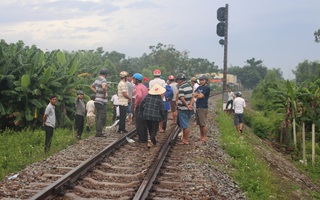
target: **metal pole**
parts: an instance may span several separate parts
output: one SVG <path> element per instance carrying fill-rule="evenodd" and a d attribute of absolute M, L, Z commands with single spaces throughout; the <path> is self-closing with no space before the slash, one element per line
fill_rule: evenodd
<path fill-rule="evenodd" d="M 227 75 L 227 58 L 228 42 L 228 4 L 226 4 L 225 11 L 225 31 L 224 48 L 224 62 L 223 79 L 223 92 L 226 92 Z"/>
<path fill-rule="evenodd" d="M 222 105 L 224 102 L 224 97 L 227 90 L 226 88 L 227 86 L 227 61 L 228 43 L 228 4 L 226 4 L 225 9 L 225 30 L 224 47 L 224 58 L 223 65 L 224 63 L 223 72 L 223 81 L 222 98 Z"/>

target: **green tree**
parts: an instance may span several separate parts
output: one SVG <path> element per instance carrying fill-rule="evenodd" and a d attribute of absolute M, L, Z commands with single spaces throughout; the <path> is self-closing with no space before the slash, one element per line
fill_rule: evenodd
<path fill-rule="evenodd" d="M 319 43 L 320 41 L 320 29 L 318 29 L 318 30 L 314 32 L 315 40 L 315 42 Z"/>
<path fill-rule="evenodd" d="M 312 82 L 316 81 L 320 75 L 320 63 L 315 61 L 314 62 L 310 62 L 307 60 L 306 60 L 301 63 L 299 63 L 295 70 L 291 71 L 295 74 L 297 84 L 300 84 L 307 80 L 311 81 Z"/>

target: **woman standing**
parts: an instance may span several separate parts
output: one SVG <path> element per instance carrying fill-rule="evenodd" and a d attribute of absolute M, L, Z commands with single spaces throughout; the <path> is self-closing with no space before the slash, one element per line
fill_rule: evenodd
<path fill-rule="evenodd" d="M 164 107 L 163 100 L 161 95 L 165 93 L 166 89 L 162 86 L 158 84 L 154 84 L 152 88 L 149 90 L 148 95 L 144 98 L 140 104 L 143 110 L 143 114 L 142 117 L 146 122 L 149 134 L 148 147 L 150 147 L 156 145 L 157 141 L 156 140 L 156 135 L 159 129 L 159 122 L 163 120 L 165 117 L 165 112 Z"/>

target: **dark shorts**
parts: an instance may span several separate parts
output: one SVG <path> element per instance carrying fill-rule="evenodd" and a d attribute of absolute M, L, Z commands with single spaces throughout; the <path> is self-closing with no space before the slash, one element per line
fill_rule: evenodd
<path fill-rule="evenodd" d="M 241 114 L 236 114 L 238 113 L 234 114 L 234 125 L 237 126 L 241 123 L 243 123 L 243 115 L 244 117 L 243 113 Z"/>
<path fill-rule="evenodd" d="M 176 102 L 177 101 L 170 101 L 170 104 L 171 112 L 175 112 L 177 107 Z"/>
<path fill-rule="evenodd" d="M 180 128 L 184 129 L 188 128 L 189 124 L 189 121 L 192 115 L 192 111 L 190 110 L 179 110 L 178 113 L 178 124 Z"/>
<path fill-rule="evenodd" d="M 206 126 L 206 125 L 208 110 L 207 108 L 197 108 L 196 111 L 195 115 L 196 117 L 196 121 L 197 125 L 202 126 L 200 127 Z"/>

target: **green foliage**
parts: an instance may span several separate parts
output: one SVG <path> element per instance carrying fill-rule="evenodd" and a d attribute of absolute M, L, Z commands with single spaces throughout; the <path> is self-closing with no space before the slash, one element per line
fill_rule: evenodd
<path fill-rule="evenodd" d="M 315 42 L 319 43 L 320 41 L 320 29 L 318 29 L 318 30 L 314 32 L 315 40 Z"/>
<path fill-rule="evenodd" d="M 252 120 L 253 118 L 251 127 L 253 130 L 254 134 L 255 134 L 261 138 L 266 139 L 264 138 L 268 138 L 268 136 L 269 134 L 270 136 L 274 129 L 274 125 L 270 119 L 272 119 L 271 116 L 267 117 L 265 117 L 260 113 L 255 113 L 253 117 L 252 116 Z"/>
<path fill-rule="evenodd" d="M 296 77 L 296 81 L 298 85 L 299 85 L 305 81 L 307 80 L 311 82 L 313 82 L 317 80 L 320 76 L 320 64 L 318 61 L 310 62 L 307 60 L 306 60 L 301 63 L 300 62 L 294 71 L 293 69 L 293 73 L 294 73 Z"/>
<path fill-rule="evenodd" d="M 17 126 L 21 128 L 35 125 L 41 123 L 41 117 L 48 102 L 48 97 L 53 94 L 57 95 L 58 99 L 56 108 L 58 127 L 66 127 L 71 128 L 74 115 L 74 99 L 77 90 L 82 90 L 88 95 L 92 93 L 90 86 L 97 77 L 101 68 L 107 68 L 109 73 L 107 77 L 108 85 L 108 93 L 114 93 L 119 79 L 119 72 L 123 70 L 130 72 L 140 72 L 151 79 L 153 69 L 157 68 L 161 69 L 165 77 L 171 74 L 175 74 L 179 72 L 185 72 L 191 76 L 191 73 L 196 73 L 216 71 L 217 66 L 205 59 L 188 59 L 188 52 L 179 52 L 171 45 L 162 45 L 161 43 L 151 48 L 151 54 L 145 54 L 140 58 L 126 58 L 126 55 L 115 51 L 105 52 L 101 46 L 95 50 L 80 50 L 76 52 L 70 52 L 55 50 L 48 52 L 43 52 L 34 45 L 30 47 L 26 47 L 22 41 L 12 44 L 7 44 L 4 40 L 0 40 L 0 93 L 1 97 L 0 108 L 0 119 L 4 121 L 5 126 Z"/>
<path fill-rule="evenodd" d="M 236 131 L 232 123 L 232 119 L 223 112 L 218 112 L 218 116 L 216 119 L 218 123 L 219 128 L 221 132 L 221 141 L 222 145 L 225 150 L 231 157 L 230 163 L 233 165 L 236 170 L 229 170 L 229 171 L 240 187 L 247 195 L 249 199 L 268 199 L 272 196 L 281 197 L 281 195 L 275 184 L 277 180 L 273 180 L 273 179 L 267 164 L 263 162 L 263 160 L 258 159 L 256 155 L 256 149 L 248 142 L 242 138 L 240 136 Z"/>
<path fill-rule="evenodd" d="M 247 65 L 246 64 L 243 68 L 237 67 L 230 67 L 228 71 L 232 74 L 237 75 L 237 79 L 240 80 L 243 86 L 248 89 L 252 89 L 256 87 L 259 82 L 264 79 L 267 74 L 267 67 L 263 66 L 262 61 L 260 60 L 255 60 L 255 58 L 253 58 L 246 61 Z M 278 68 L 279 75 L 282 76 L 279 69 Z"/>
<path fill-rule="evenodd" d="M 41 160 L 53 154 L 62 150 L 76 142 L 73 132 L 67 129 L 55 129 L 52 143 L 50 153 L 45 155 L 44 150 L 45 132 L 40 129 L 33 131 L 27 129 L 18 133 L 14 131 L 10 130 L 6 130 L 0 134 L 0 178 L 1 180 L 10 173 L 14 173 L 33 163 Z M 88 137 L 88 135 L 85 136 Z"/>
<path fill-rule="evenodd" d="M 283 99 L 282 98 L 279 102 L 275 102 L 275 93 L 271 92 L 270 90 L 281 92 L 284 88 L 284 84 L 285 84 L 284 80 L 280 77 L 278 76 L 276 70 L 268 70 L 266 77 L 261 81 L 259 83 L 255 88 L 252 93 L 252 104 L 255 109 L 260 111 L 263 110 L 274 110 L 278 109 L 278 103 L 282 104 L 283 103 Z"/>

